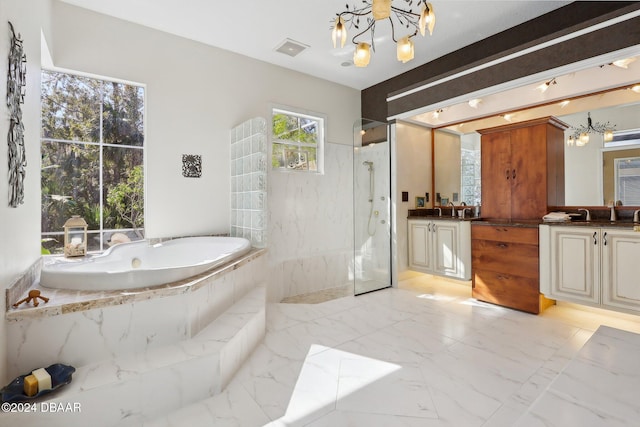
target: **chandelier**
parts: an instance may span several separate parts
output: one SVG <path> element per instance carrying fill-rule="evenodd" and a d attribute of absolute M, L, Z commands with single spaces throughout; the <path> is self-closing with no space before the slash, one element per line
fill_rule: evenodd
<path fill-rule="evenodd" d="M 435 15 L 432 5 L 424 0 L 418 0 L 416 6 L 422 5 L 421 13 L 413 12 L 414 0 L 400 0 L 405 3 L 406 8 L 399 7 L 392 5 L 392 0 L 362 0 L 364 6 L 360 7 L 346 5 L 346 10 L 337 14 L 332 29 L 332 37 L 334 49 L 340 41 L 340 46 L 344 47 L 347 37 L 347 25 L 350 29 L 354 28 L 357 32 L 352 39 L 352 43 L 357 46 L 354 55 L 354 64 L 359 67 L 366 67 L 370 60 L 370 50 L 376 51 L 374 42 L 376 23 L 380 21 L 388 20 L 391 28 L 391 37 L 397 45 L 397 59 L 404 63 L 414 59 L 414 45 L 411 39 L 419 33 L 424 37 L 427 27 L 431 35 L 435 24 Z M 408 33 L 398 37 L 396 31 L 403 31 L 407 29 Z"/>
<path fill-rule="evenodd" d="M 567 146 L 576 146 L 580 147 L 586 145 L 589 141 L 589 134 L 594 133 L 602 134 L 604 142 L 610 142 L 613 138 L 613 132 L 615 129 L 615 125 L 613 125 L 608 121 L 604 124 L 597 122 L 593 123 L 589 112 L 588 114 L 587 125 L 581 125 L 576 127 L 572 127 L 573 132 L 567 140 Z"/>

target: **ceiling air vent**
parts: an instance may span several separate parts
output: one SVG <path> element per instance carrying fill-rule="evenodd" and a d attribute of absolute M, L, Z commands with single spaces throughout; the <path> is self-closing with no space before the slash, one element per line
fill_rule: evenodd
<path fill-rule="evenodd" d="M 309 46 L 299 42 L 290 39 L 286 39 L 276 47 L 275 51 L 285 54 L 292 57 L 296 56 L 309 47 Z"/>

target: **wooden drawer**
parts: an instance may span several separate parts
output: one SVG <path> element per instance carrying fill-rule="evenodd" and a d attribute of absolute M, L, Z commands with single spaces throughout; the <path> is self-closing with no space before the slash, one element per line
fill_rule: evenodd
<path fill-rule="evenodd" d="M 510 274 L 538 280 L 539 276 L 539 252 L 537 244 L 523 244 L 485 240 L 480 240 L 474 239 L 472 242 L 472 270 L 476 269 Z"/>
<path fill-rule="evenodd" d="M 479 300 L 496 304 L 532 313 L 538 314 L 540 310 L 540 306 L 539 287 L 537 279 L 527 278 L 512 275 L 505 273 L 474 269 L 472 296 Z"/>
<path fill-rule="evenodd" d="M 533 244 L 538 245 L 538 228 L 506 226 L 472 225 L 471 230 L 471 238 L 474 239 L 516 243 Z"/>

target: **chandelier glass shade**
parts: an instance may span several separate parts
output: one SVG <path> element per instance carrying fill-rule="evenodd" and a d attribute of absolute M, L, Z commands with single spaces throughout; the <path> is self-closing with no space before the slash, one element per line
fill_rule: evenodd
<path fill-rule="evenodd" d="M 338 13 L 333 23 L 332 32 L 332 39 L 334 47 L 344 47 L 347 37 L 347 28 L 355 29 L 356 33 L 351 40 L 356 47 L 354 58 L 355 65 L 361 67 L 368 65 L 370 58 L 370 48 L 375 52 L 375 34 L 376 26 L 379 21 L 388 21 L 390 27 L 392 40 L 397 44 L 397 59 L 404 63 L 414 59 L 414 44 L 411 39 L 419 33 L 425 37 L 427 28 L 432 35 L 435 24 L 435 14 L 432 5 L 425 0 L 396 0 L 396 6 L 392 0 L 363 0 L 361 7 L 347 5 L 345 11 Z M 358 61 L 361 65 L 355 62 L 357 57 L 365 57 L 363 44 L 367 45 L 367 59 Z M 413 10 L 414 5 L 422 9 L 419 13 Z"/>
<path fill-rule="evenodd" d="M 590 111 L 588 114 L 587 124 L 571 128 L 572 133 L 567 140 L 567 145 L 581 147 L 589 143 L 590 134 L 602 134 L 604 142 L 610 142 L 613 138 L 613 131 L 615 130 L 615 126 L 608 121 L 605 123 L 593 122 L 590 116 Z"/>

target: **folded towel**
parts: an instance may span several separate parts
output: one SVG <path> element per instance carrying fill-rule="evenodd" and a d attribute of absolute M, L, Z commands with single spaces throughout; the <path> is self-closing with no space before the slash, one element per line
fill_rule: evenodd
<path fill-rule="evenodd" d="M 570 221 L 570 215 L 565 213 L 566 212 L 551 212 L 543 216 L 543 221 L 548 222 L 557 222 Z"/>

